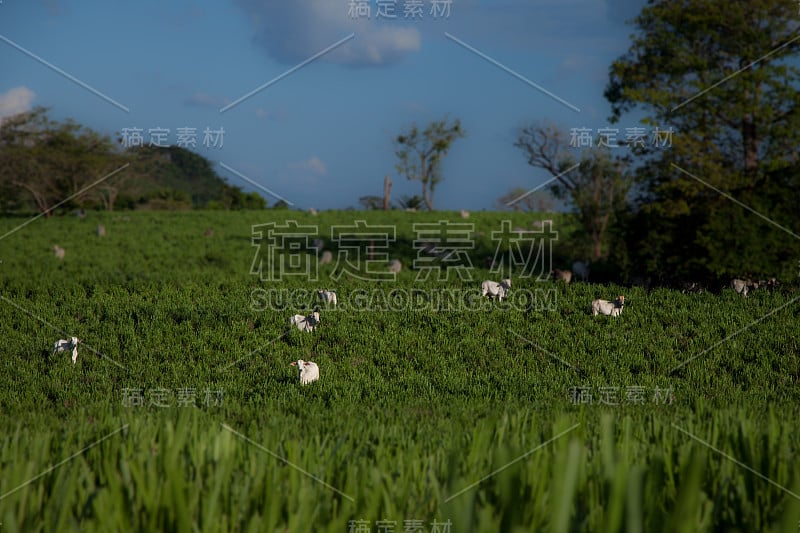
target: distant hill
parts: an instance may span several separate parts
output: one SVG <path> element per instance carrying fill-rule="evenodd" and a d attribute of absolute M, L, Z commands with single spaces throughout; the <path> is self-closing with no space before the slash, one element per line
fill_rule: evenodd
<path fill-rule="evenodd" d="M 121 203 L 128 207 L 141 206 L 155 202 L 154 208 L 162 207 L 163 201 L 170 201 L 174 204 L 185 204 L 186 208 L 203 208 L 210 207 L 231 208 L 242 207 L 241 203 L 261 198 L 262 206 L 252 205 L 248 207 L 265 207 L 267 202 L 255 193 L 246 194 L 239 188 L 229 184 L 215 172 L 209 160 L 185 148 L 174 146 L 164 147 L 142 146 L 127 150 L 127 154 L 131 157 L 131 170 L 134 176 L 126 181 L 125 190 L 121 197 Z"/>

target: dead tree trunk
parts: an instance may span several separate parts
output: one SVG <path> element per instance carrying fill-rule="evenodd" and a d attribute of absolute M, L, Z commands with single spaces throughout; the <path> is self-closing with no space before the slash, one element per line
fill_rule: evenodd
<path fill-rule="evenodd" d="M 389 175 L 386 175 L 384 182 L 383 210 L 388 211 L 390 207 L 390 195 L 392 184 L 392 182 Z"/>

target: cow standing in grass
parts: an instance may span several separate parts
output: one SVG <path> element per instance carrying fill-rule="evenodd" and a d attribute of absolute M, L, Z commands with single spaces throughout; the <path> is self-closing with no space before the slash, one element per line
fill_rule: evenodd
<path fill-rule="evenodd" d="M 511 279 L 504 279 L 500 283 L 488 280 L 484 281 L 481 286 L 481 292 L 483 297 L 488 297 L 491 299 L 496 298 L 501 302 L 503 298 L 507 298 L 507 294 L 511 287 Z"/>
<path fill-rule="evenodd" d="M 306 316 L 299 314 L 293 315 L 290 319 L 290 325 L 294 325 L 301 331 L 312 332 L 320 323 L 320 312 L 314 312 Z"/>
<path fill-rule="evenodd" d="M 623 311 L 625 297 L 621 295 L 617 299 L 610 301 L 599 299 L 593 301 L 591 305 L 592 313 L 593 317 L 599 314 L 616 317 Z"/>
<path fill-rule="evenodd" d="M 78 354 L 77 350 L 77 346 L 80 341 L 77 337 L 72 337 L 69 339 L 62 339 L 55 342 L 54 345 L 53 354 L 60 353 L 71 351 L 72 353 L 72 361 L 74 365 L 76 363 Z"/>
<path fill-rule="evenodd" d="M 299 379 L 301 384 L 304 385 L 308 384 L 319 379 L 319 368 L 316 363 L 309 361 L 298 360 L 290 363 L 293 366 L 297 366 L 299 373 Z"/>
<path fill-rule="evenodd" d="M 574 277 L 584 282 L 588 281 L 589 277 L 589 263 L 581 261 L 575 261 L 572 266 L 572 272 Z"/>
<path fill-rule="evenodd" d="M 749 290 L 752 289 L 757 289 L 759 285 L 758 282 L 754 282 L 750 280 L 734 279 L 731 282 L 731 287 L 739 294 L 746 298 Z"/>
<path fill-rule="evenodd" d="M 563 281 L 567 284 L 571 283 L 572 276 L 572 272 L 569 270 L 563 270 L 555 269 L 551 272 L 555 281 Z"/>
<path fill-rule="evenodd" d="M 336 292 L 326 289 L 318 290 L 317 293 L 320 300 L 326 304 L 329 304 L 335 306 L 337 305 L 337 296 Z"/>

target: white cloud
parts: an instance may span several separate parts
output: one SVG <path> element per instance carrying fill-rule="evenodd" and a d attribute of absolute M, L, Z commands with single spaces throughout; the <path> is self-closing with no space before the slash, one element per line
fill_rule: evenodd
<path fill-rule="evenodd" d="M 327 169 L 324 163 L 316 156 L 311 156 L 309 159 L 299 162 L 289 164 L 289 168 L 296 174 L 307 175 L 311 174 L 317 176 L 323 176 L 327 175 Z"/>
<path fill-rule="evenodd" d="M 387 65 L 398 61 L 408 54 L 420 50 L 420 34 L 416 27 L 401 26 L 399 21 L 388 24 L 371 19 L 348 17 L 348 3 L 325 0 L 262 1 L 254 0 L 237 0 L 238 4 L 249 18 L 256 32 L 256 42 L 263 46 L 271 57 L 282 63 L 294 64 L 309 58 L 350 34 L 355 33 L 354 38 L 317 59 L 352 66 Z"/>
<path fill-rule="evenodd" d="M 26 87 L 22 86 L 13 88 L 4 93 L 0 93 L 0 121 L 3 117 L 7 117 L 31 110 L 31 105 L 35 97 L 35 93 Z"/>

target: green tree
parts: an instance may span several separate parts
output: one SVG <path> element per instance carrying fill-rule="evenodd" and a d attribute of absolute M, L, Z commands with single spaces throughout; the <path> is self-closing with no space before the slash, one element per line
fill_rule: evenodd
<path fill-rule="evenodd" d="M 424 202 L 423 198 L 418 195 L 402 195 L 397 201 L 398 207 L 402 209 L 411 210 L 419 210 L 424 206 Z"/>
<path fill-rule="evenodd" d="M 229 186 L 215 171 L 212 164 L 208 159 L 185 148 L 176 146 L 161 147 L 157 146 L 138 146 L 127 149 L 126 153 L 131 159 L 131 171 L 133 175 L 129 185 L 130 192 L 146 198 L 150 193 L 167 188 L 183 191 L 189 196 L 193 207 L 205 207 L 209 201 L 232 202 Z"/>
<path fill-rule="evenodd" d="M 568 201 L 572 206 L 580 224 L 588 238 L 591 258 L 596 261 L 607 255 L 607 238 L 610 230 L 617 218 L 626 209 L 626 198 L 633 182 L 627 170 L 628 160 L 618 157 L 612 157 L 608 148 L 600 147 L 582 150 L 578 159 L 570 153 L 565 134 L 553 125 L 541 125 L 533 124 L 523 129 L 514 145 L 526 154 L 530 165 L 546 170 L 555 178 L 549 189 L 556 199 Z"/>
<path fill-rule="evenodd" d="M 378 196 L 374 195 L 367 195 L 359 198 L 359 202 L 364 209 L 369 210 L 379 210 L 383 209 L 384 200 L 383 197 Z"/>
<path fill-rule="evenodd" d="M 4 119 L 0 128 L 0 181 L 6 191 L 15 190 L 19 198 L 32 202 L 39 211 L 49 216 L 56 205 L 69 199 L 68 206 L 86 206 L 96 199 L 96 189 L 90 186 L 123 165 L 124 160 L 110 137 L 101 135 L 71 120 L 60 122 L 49 120 L 45 107 L 38 107 L 33 110 Z"/>
<path fill-rule="evenodd" d="M 642 145 L 635 150 L 645 161 L 636 172 L 642 191 L 630 248 L 639 250 L 639 263 L 671 269 L 682 277 L 747 271 L 755 253 L 728 254 L 724 250 L 748 248 L 758 250 L 762 232 L 742 228 L 747 220 L 750 228 L 764 226 L 751 212 L 743 218 L 732 211 L 744 209 L 723 195 L 727 195 L 757 210 L 780 225 L 798 232 L 797 215 L 781 207 L 789 198 L 778 198 L 778 206 L 762 200 L 774 194 L 782 174 L 789 172 L 796 162 L 796 147 L 800 138 L 800 70 L 790 60 L 800 48 L 796 33 L 799 26 L 795 0 L 756 0 L 745 2 L 720 2 L 709 0 L 661 1 L 651 1 L 634 21 L 637 32 L 628 52 L 612 64 L 605 94 L 612 107 L 612 121 L 619 121 L 622 115 L 636 109 L 646 111 L 645 125 L 674 131 L 671 146 Z M 782 231 L 774 226 L 768 231 Z"/>
<path fill-rule="evenodd" d="M 398 159 L 396 169 L 398 173 L 407 177 L 407 179 L 420 181 L 422 185 L 422 198 L 428 210 L 433 210 L 433 197 L 436 186 L 443 180 L 441 166 L 442 160 L 455 140 L 465 136 L 465 132 L 461 127 L 460 121 L 456 119 L 451 125 L 445 120 L 432 122 L 421 132 L 416 125 L 412 125 L 408 132 L 397 136 L 395 140 L 396 149 L 395 153 Z"/>

